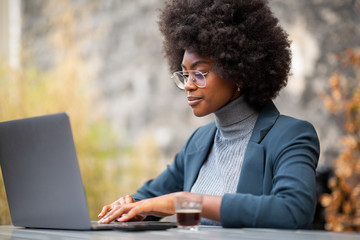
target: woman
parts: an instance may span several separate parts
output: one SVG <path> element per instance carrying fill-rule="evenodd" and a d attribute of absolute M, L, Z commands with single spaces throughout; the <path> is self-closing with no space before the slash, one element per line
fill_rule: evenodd
<path fill-rule="evenodd" d="M 140 220 L 148 216 L 167 216 L 175 213 L 173 199 L 174 194 L 203 194 L 202 224 L 214 224 L 229 227 L 307 228 L 311 225 L 316 205 L 315 182 L 315 172 L 319 155 L 319 144 L 316 132 L 311 123 L 280 115 L 272 101 L 286 84 L 289 73 L 291 57 L 287 35 L 278 25 L 278 20 L 274 17 L 265 0 L 169 0 L 162 10 L 159 23 L 160 29 L 164 37 L 164 51 L 171 69 L 174 73 L 172 76 L 179 88 L 184 89 L 188 102 L 195 116 L 199 117 L 214 113 L 215 121 L 196 130 L 168 168 L 156 178 L 147 182 L 135 194 L 123 197 L 111 204 L 104 207 L 99 215 L 101 223 L 108 223 L 114 220 L 123 221 Z"/>

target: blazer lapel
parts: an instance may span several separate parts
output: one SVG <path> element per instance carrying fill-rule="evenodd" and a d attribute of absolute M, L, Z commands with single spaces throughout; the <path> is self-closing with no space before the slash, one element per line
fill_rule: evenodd
<path fill-rule="evenodd" d="M 195 182 L 201 167 L 203 163 L 207 158 L 209 152 L 213 144 L 215 134 L 217 129 L 215 123 L 214 123 L 209 126 L 204 136 L 196 141 L 193 149 L 187 154 L 186 159 L 187 159 L 184 173 L 187 173 L 184 177 L 184 191 L 190 191 L 192 186 Z"/>
<path fill-rule="evenodd" d="M 265 136 L 275 123 L 280 114 L 273 102 L 270 102 L 264 106 L 259 115 L 252 134 L 250 141 L 258 143 L 260 143 Z"/>
<path fill-rule="evenodd" d="M 256 123 L 245 154 L 241 172 L 239 182 L 237 188 L 237 192 L 242 193 L 251 193 L 257 195 L 261 195 L 263 191 L 263 183 L 265 160 L 265 152 L 263 147 L 261 144 L 262 139 L 265 137 L 274 124 L 279 115 L 279 112 L 273 103 L 274 102 L 270 102 L 262 109 L 259 115 Z"/>
<path fill-rule="evenodd" d="M 239 182 L 237 188 L 237 193 L 251 193 L 255 195 L 261 195 L 263 187 L 264 165 L 265 158 L 264 154 L 264 150 L 262 146 L 254 142 L 249 141 L 241 170 Z"/>

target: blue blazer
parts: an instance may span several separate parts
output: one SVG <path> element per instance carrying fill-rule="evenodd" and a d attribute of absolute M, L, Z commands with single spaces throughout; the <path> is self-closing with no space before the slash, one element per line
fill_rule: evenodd
<path fill-rule="evenodd" d="M 260 112 L 251 137 L 247 147 L 237 188 L 237 192 L 225 194 L 222 199 L 220 213 L 222 227 L 241 227 L 286 228 L 290 229 L 309 228 L 313 220 L 316 203 L 316 183 L 315 178 L 320 148 L 318 138 L 314 127 L 308 122 L 281 115 L 274 104 L 270 102 Z M 136 199 L 143 199 L 179 191 L 190 191 L 197 177 L 201 167 L 208 155 L 214 140 L 215 133 L 217 129 L 215 123 L 213 122 L 196 130 L 188 140 L 186 144 L 176 156 L 174 162 L 156 178 L 147 182 L 132 196 Z"/>

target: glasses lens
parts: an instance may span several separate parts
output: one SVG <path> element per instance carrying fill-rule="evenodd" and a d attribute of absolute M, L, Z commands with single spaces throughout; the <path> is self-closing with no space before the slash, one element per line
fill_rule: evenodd
<path fill-rule="evenodd" d="M 179 72 L 175 72 L 172 77 L 174 80 L 174 81 L 178 88 L 182 89 L 183 91 L 185 88 L 185 77 Z"/>
<path fill-rule="evenodd" d="M 185 85 L 188 80 L 191 79 L 193 83 L 194 84 L 198 87 L 200 88 L 204 88 L 206 85 L 206 79 L 203 73 L 202 72 L 193 70 L 195 71 L 186 71 L 174 72 L 173 76 L 171 77 L 173 78 L 176 85 L 181 89 L 185 89 Z"/>
<path fill-rule="evenodd" d="M 200 72 L 195 72 L 194 74 L 195 78 L 193 80 L 194 84 L 201 88 L 204 87 L 205 87 L 206 83 L 206 80 L 204 75 Z"/>

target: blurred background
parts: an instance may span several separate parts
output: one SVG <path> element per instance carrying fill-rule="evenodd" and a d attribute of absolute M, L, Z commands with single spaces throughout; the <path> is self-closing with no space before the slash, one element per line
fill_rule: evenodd
<path fill-rule="evenodd" d="M 166 167 L 194 130 L 201 125 L 212 120 L 213 116 L 201 118 L 194 117 L 182 91 L 178 90 L 171 80 L 167 65 L 161 51 L 162 38 L 157 26 L 158 9 L 162 7 L 164 0 L 62 0 L 0 0 L 0 121 L 64 111 L 69 112 L 91 216 L 94 220 L 102 206 L 111 202 L 123 195 L 133 193 L 146 180 L 154 177 Z M 321 143 L 320 167 L 332 167 L 344 148 L 339 141 L 348 132 L 343 126 L 344 117 L 341 106 L 334 112 L 333 86 L 331 82 L 335 73 L 341 74 L 346 81 L 350 80 L 357 89 L 358 74 L 356 62 L 346 68 L 340 59 L 343 55 L 355 57 L 360 45 L 360 0 L 270 0 L 270 5 L 275 15 L 279 18 L 281 26 L 287 31 L 292 42 L 292 75 L 287 86 L 275 101 L 281 113 L 310 121 L 317 130 Z M 0 224 L 11 224 L 3 183 L 0 179 Z"/>

